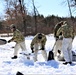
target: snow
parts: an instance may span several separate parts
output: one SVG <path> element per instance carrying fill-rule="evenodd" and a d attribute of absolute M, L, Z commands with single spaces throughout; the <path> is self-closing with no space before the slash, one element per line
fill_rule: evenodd
<path fill-rule="evenodd" d="M 63 62 L 55 60 L 48 61 L 44 61 L 44 58 L 42 56 L 40 50 L 38 56 L 38 61 L 36 62 L 33 61 L 32 56 L 30 60 L 26 59 L 26 56 L 19 54 L 18 53 L 18 58 L 16 59 L 11 59 L 11 58 L 13 55 L 14 48 L 12 48 L 15 44 L 15 42 L 10 42 L 12 43 L 8 43 L 4 45 L 0 45 L 0 75 L 16 75 L 16 74 L 18 71 L 21 72 L 26 75 L 28 74 L 29 75 L 42 75 L 40 74 L 45 75 L 69 75 L 67 74 L 71 75 L 75 75 L 76 73 L 76 64 L 75 60 L 71 66 L 70 64 L 64 65 L 62 64 Z M 52 49 L 55 42 L 55 40 L 53 36 L 53 34 L 48 34 L 50 35 L 46 35 L 47 39 L 46 45 L 45 48 L 47 52 L 48 55 L 48 52 Z M 25 36 L 26 49 L 29 50 L 27 51 L 31 53 L 30 44 L 33 38 L 33 36 L 28 36 L 26 38 Z M 73 46 L 72 50 L 76 52 L 76 36 L 73 41 Z M 8 40 L 12 37 L 0 37 L 0 38 Z M 20 54 L 21 50 L 21 48 L 19 51 Z"/>

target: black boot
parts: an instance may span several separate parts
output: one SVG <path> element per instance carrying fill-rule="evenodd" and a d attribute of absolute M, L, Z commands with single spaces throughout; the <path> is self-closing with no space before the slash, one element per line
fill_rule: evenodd
<path fill-rule="evenodd" d="M 65 65 L 66 65 L 69 63 L 67 62 L 62 63 Z"/>
<path fill-rule="evenodd" d="M 17 59 L 17 56 L 13 56 L 15 57 L 11 57 L 11 59 Z"/>
<path fill-rule="evenodd" d="M 68 64 L 72 64 L 72 62 L 65 62 L 62 64 L 67 65 Z"/>
<path fill-rule="evenodd" d="M 72 62 L 67 62 L 70 64 L 72 64 Z"/>

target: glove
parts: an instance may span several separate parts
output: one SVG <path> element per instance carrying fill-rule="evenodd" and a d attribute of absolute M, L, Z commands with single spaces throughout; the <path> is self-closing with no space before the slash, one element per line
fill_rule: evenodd
<path fill-rule="evenodd" d="M 56 42 L 58 39 L 60 38 L 56 38 Z"/>
<path fill-rule="evenodd" d="M 74 35 L 72 38 L 73 41 L 74 37 Z"/>
<path fill-rule="evenodd" d="M 61 36 L 59 36 L 59 40 L 63 40 L 63 37 Z"/>
<path fill-rule="evenodd" d="M 32 50 L 32 53 L 34 53 L 34 50 Z"/>
<path fill-rule="evenodd" d="M 33 49 L 35 48 L 31 47 L 32 53 L 34 53 L 34 50 Z"/>
<path fill-rule="evenodd" d="M 42 50 L 44 50 L 45 49 L 43 45 L 41 49 Z"/>
<path fill-rule="evenodd" d="M 59 39 L 59 36 L 57 36 L 55 37 L 56 41 Z"/>
<path fill-rule="evenodd" d="M 62 51 L 58 50 L 58 53 L 61 54 L 61 52 Z"/>
<path fill-rule="evenodd" d="M 7 42 L 10 43 L 12 41 L 10 40 Z"/>

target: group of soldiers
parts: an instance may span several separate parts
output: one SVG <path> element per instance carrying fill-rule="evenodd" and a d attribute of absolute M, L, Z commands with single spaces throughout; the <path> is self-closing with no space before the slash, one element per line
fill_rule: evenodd
<path fill-rule="evenodd" d="M 54 60 L 57 55 L 57 53 L 59 53 L 61 58 L 64 58 L 65 62 L 62 64 L 69 64 L 67 63 L 72 64 L 72 51 L 71 53 L 72 46 L 72 42 L 74 38 L 74 30 L 72 26 L 70 25 L 65 21 L 62 21 L 60 22 L 55 26 L 54 31 L 54 36 L 56 40 L 53 51 L 54 55 Z M 39 50 L 41 50 L 43 56 L 46 62 L 48 59 L 47 53 L 45 49 L 45 45 L 47 40 L 46 35 L 42 33 L 37 33 L 34 37 L 30 45 L 31 51 L 33 54 L 34 52 L 34 58 L 33 56 L 34 61 L 37 61 L 37 55 Z M 14 57 L 13 55 L 12 59 L 15 59 L 19 56 L 17 56 L 19 48 L 23 49 L 22 50 L 22 53 L 24 53 L 28 55 L 29 57 L 29 54 L 27 50 L 26 49 L 25 43 L 25 39 L 21 32 L 17 29 L 15 25 L 12 24 L 10 27 L 10 28 L 13 33 L 13 35 L 12 39 L 11 39 L 7 42 L 10 43 L 12 41 L 16 42 L 16 44 L 14 48 Z"/>

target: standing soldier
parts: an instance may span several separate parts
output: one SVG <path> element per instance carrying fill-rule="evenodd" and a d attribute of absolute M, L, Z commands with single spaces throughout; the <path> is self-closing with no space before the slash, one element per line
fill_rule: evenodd
<path fill-rule="evenodd" d="M 21 32 L 17 29 L 16 28 L 14 24 L 13 23 L 10 27 L 11 31 L 13 32 L 13 36 L 12 39 L 11 39 L 7 42 L 10 43 L 12 41 L 16 42 L 16 44 L 14 48 L 14 57 L 12 57 L 12 59 L 16 59 L 17 57 L 18 52 L 19 48 L 21 48 L 23 53 L 25 53 L 26 48 L 25 45 L 25 39 Z M 27 51 L 26 52 L 27 54 Z"/>
<path fill-rule="evenodd" d="M 37 54 L 40 49 L 42 52 L 42 53 L 43 56 L 46 62 L 47 58 L 47 54 L 45 50 L 45 48 L 46 40 L 47 40 L 45 35 L 42 33 L 37 33 L 31 43 L 31 49 L 33 54 L 34 52 L 34 57 L 33 57 L 35 62 L 36 60 L 37 62 Z M 40 47 L 40 48 L 39 49 L 39 47 Z"/>
<path fill-rule="evenodd" d="M 74 31 L 72 26 L 67 24 L 66 20 L 65 22 L 64 20 L 64 25 L 61 26 L 57 32 L 57 36 L 58 35 L 62 32 L 63 38 L 62 45 L 62 49 L 65 61 L 63 64 L 65 64 L 65 65 L 69 63 L 70 64 L 72 64 L 72 50 L 71 52 L 72 48 L 72 43 L 74 36 Z"/>
<path fill-rule="evenodd" d="M 59 28 L 63 25 L 63 21 L 59 21 L 61 22 L 57 23 L 54 29 L 54 36 L 56 40 L 54 47 L 54 51 L 53 49 L 54 54 L 54 58 L 57 57 L 57 54 L 58 52 L 61 57 L 63 56 L 62 50 L 61 52 L 62 44 L 63 37 L 62 36 L 62 32 L 58 34 L 60 35 L 57 35 L 57 32 Z M 58 58 L 59 59 L 61 60 L 62 59 Z"/>

